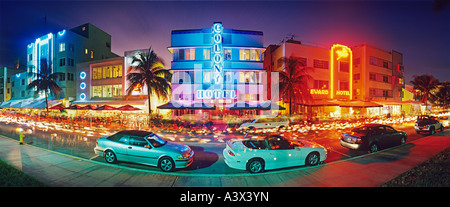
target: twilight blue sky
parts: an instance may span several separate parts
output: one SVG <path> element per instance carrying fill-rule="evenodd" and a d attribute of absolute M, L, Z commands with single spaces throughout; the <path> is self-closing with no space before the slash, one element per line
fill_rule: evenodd
<path fill-rule="evenodd" d="M 291 34 L 295 34 L 295 39 L 303 41 L 317 43 L 327 47 L 337 43 L 352 46 L 366 42 L 387 50 L 396 50 L 404 54 L 405 75 L 408 85 L 413 75 L 430 74 L 442 81 L 450 79 L 450 5 L 447 4 L 438 11 L 434 7 L 433 0 L 399 1 L 294 1 L 163 1 L 18 1 L 0 0 L 0 67 L 7 66 L 12 67 L 16 58 L 19 57 L 24 65 L 27 44 L 47 33 L 75 27 L 89 22 L 112 35 L 112 51 L 122 56 L 124 51 L 152 47 L 166 61 L 166 67 L 170 67 L 171 56 L 167 49 L 170 44 L 170 30 L 209 28 L 214 21 L 221 21 L 225 28 L 264 31 L 264 46 L 280 43 L 282 39 Z M 44 25 L 45 15 L 47 20 Z"/>

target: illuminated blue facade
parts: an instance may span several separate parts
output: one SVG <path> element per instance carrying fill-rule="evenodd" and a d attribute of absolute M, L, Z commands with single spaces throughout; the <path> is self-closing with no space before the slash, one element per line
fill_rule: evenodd
<path fill-rule="evenodd" d="M 35 41 L 27 45 L 27 63 L 28 71 L 37 72 L 41 70 L 41 61 L 45 59 L 53 72 L 60 72 L 64 74 L 60 76 L 57 82 L 62 89 L 62 91 L 59 95 L 60 98 L 65 98 L 69 101 L 75 100 L 76 92 L 76 82 L 77 76 L 76 67 L 78 63 L 114 57 L 119 56 L 111 52 L 111 36 L 93 25 L 89 23 L 68 30 L 64 29 L 55 33 L 49 33 L 36 39 Z M 11 77 L 21 84 L 13 89 L 14 99 L 39 98 L 44 98 L 43 92 L 38 97 L 34 97 L 34 92 L 30 90 L 26 90 L 26 86 L 36 77 L 28 77 L 28 73 L 24 73 L 17 77 Z"/>
<path fill-rule="evenodd" d="M 176 102 L 183 105 L 191 106 L 199 103 L 204 103 L 210 106 L 214 106 L 220 110 L 226 110 L 230 106 L 237 102 L 251 104 L 258 104 L 262 100 L 264 71 L 263 66 L 263 53 L 265 49 L 263 46 L 263 32 L 255 31 L 239 30 L 224 28 L 221 22 L 214 22 L 211 28 L 187 30 L 174 30 L 171 34 L 171 46 L 167 48 L 173 55 L 173 60 L 171 63 L 171 69 L 173 73 L 172 84 L 172 102 Z"/>

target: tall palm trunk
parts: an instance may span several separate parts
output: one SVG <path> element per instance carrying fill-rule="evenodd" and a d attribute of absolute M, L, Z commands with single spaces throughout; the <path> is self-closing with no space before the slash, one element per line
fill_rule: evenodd
<path fill-rule="evenodd" d="M 46 109 L 48 115 L 48 109 L 49 111 L 48 106 L 48 98 L 47 91 L 44 91 L 45 95 L 46 105 Z"/>

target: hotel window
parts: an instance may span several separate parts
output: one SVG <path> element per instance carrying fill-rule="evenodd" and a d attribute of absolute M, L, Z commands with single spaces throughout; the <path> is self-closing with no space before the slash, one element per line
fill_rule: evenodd
<path fill-rule="evenodd" d="M 203 81 L 204 83 L 208 83 L 211 82 L 211 72 L 207 71 L 203 71 Z"/>
<path fill-rule="evenodd" d="M 113 67 L 112 65 L 113 75 L 112 77 L 115 78 L 121 78 L 122 76 L 122 65 L 114 65 Z"/>
<path fill-rule="evenodd" d="M 231 60 L 231 49 L 224 49 L 224 60 Z"/>
<path fill-rule="evenodd" d="M 102 97 L 102 86 L 92 86 L 93 94 L 92 93 L 93 97 Z"/>
<path fill-rule="evenodd" d="M 103 88 L 103 95 L 102 93 L 103 97 L 112 97 L 112 85 L 104 85 Z"/>
<path fill-rule="evenodd" d="M 250 60 L 250 50 L 248 49 L 240 49 L 240 53 L 239 60 L 248 60 L 246 61 Z"/>
<path fill-rule="evenodd" d="M 60 74 L 59 81 L 65 81 L 65 73 L 61 73 L 63 74 Z"/>
<path fill-rule="evenodd" d="M 348 91 L 349 89 L 349 82 L 347 82 L 339 81 L 339 86 L 338 90 Z"/>
<path fill-rule="evenodd" d="M 328 90 L 329 86 L 329 82 L 325 80 L 314 80 L 314 85 L 313 89 L 321 89 Z"/>
<path fill-rule="evenodd" d="M 233 73 L 231 72 L 224 72 L 224 81 L 225 83 L 229 83 L 233 82 Z"/>
<path fill-rule="evenodd" d="M 387 61 L 379 58 L 373 57 L 371 56 L 369 60 L 369 62 L 372 66 L 373 65 L 381 67 L 388 69 L 392 69 L 392 62 Z"/>
<path fill-rule="evenodd" d="M 320 60 L 314 59 L 313 62 L 314 62 L 313 65 L 314 63 L 314 68 L 327 69 L 329 69 L 329 62 L 324 60 Z"/>
<path fill-rule="evenodd" d="M 74 74 L 72 73 L 67 73 L 67 80 L 73 81 L 74 79 Z"/>
<path fill-rule="evenodd" d="M 88 49 L 86 47 L 85 52 L 85 54 L 88 54 Z"/>
<path fill-rule="evenodd" d="M 211 58 L 210 49 L 203 49 L 203 60 L 210 60 Z"/>
<path fill-rule="evenodd" d="M 192 49 L 185 49 L 185 60 L 195 60 L 195 48 L 190 48 Z"/>
<path fill-rule="evenodd" d="M 65 50 L 65 43 L 60 43 L 59 46 L 59 52 L 64 52 Z"/>
<path fill-rule="evenodd" d="M 251 61 L 255 61 L 256 59 L 256 51 L 254 50 L 250 50 L 250 59 Z"/>
<path fill-rule="evenodd" d="M 94 80 L 101 79 L 102 72 L 101 68 L 93 68 L 92 73 L 92 79 Z"/>
<path fill-rule="evenodd" d="M 242 83 L 257 83 L 257 74 L 254 72 L 239 72 L 239 82 Z"/>
<path fill-rule="evenodd" d="M 91 59 L 94 58 L 94 51 L 91 51 L 90 56 Z"/>
<path fill-rule="evenodd" d="M 376 74 L 374 73 L 370 73 L 369 76 L 369 80 L 376 81 Z"/>
<path fill-rule="evenodd" d="M 111 66 L 105 66 L 107 67 L 103 67 L 103 79 L 110 78 L 112 78 L 112 71 L 113 73 L 112 68 Z"/>
<path fill-rule="evenodd" d="M 349 72 L 349 63 L 343 62 L 339 62 L 339 72 Z"/>
<path fill-rule="evenodd" d="M 353 80 L 360 80 L 360 73 L 358 73 L 356 74 L 353 75 Z"/>
<path fill-rule="evenodd" d="M 122 85 L 120 84 L 118 85 L 113 85 L 112 88 L 113 95 L 114 97 L 121 96 L 122 94 Z"/>
<path fill-rule="evenodd" d="M 60 61 L 60 66 L 65 66 L 65 61 L 66 63 L 65 58 L 61 58 Z"/>

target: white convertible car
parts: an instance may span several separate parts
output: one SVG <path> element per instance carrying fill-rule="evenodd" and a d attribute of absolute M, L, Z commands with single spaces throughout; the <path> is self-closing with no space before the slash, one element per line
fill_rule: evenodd
<path fill-rule="evenodd" d="M 265 170 L 305 165 L 312 166 L 316 165 L 325 160 L 327 156 L 327 150 L 322 146 L 315 143 L 304 141 L 295 141 L 289 140 L 279 135 L 270 135 L 263 138 L 255 139 L 249 139 L 233 141 L 228 141 L 226 147 L 223 151 L 225 162 L 229 167 L 242 170 L 247 170 L 251 173 L 259 173 Z"/>

